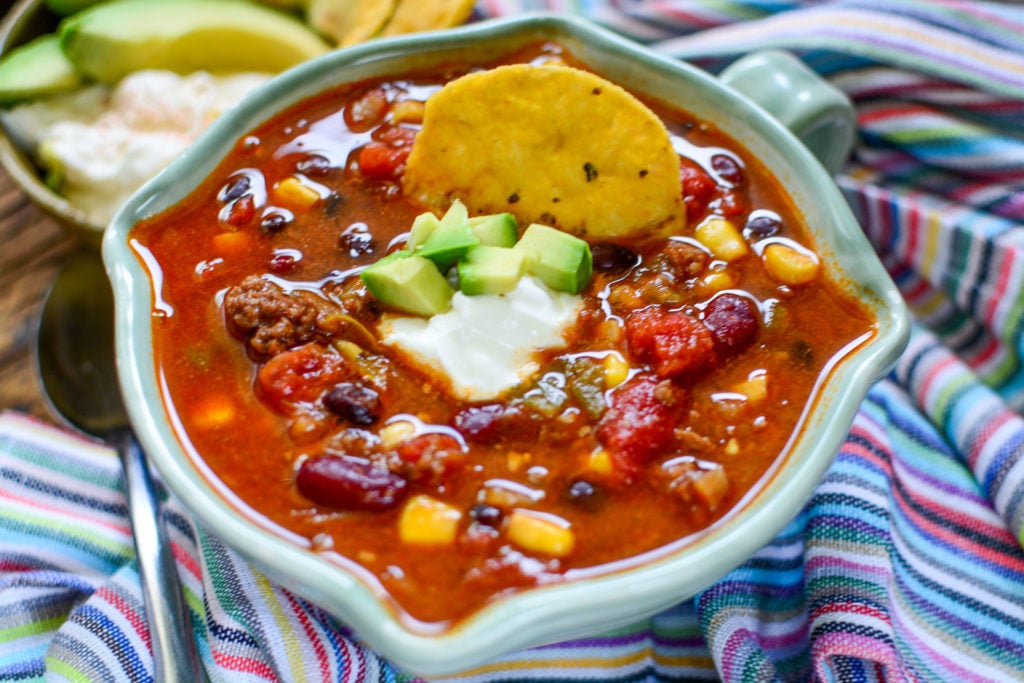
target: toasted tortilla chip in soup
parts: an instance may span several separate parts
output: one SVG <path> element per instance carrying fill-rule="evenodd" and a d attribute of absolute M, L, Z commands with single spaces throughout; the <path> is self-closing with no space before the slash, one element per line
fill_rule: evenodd
<path fill-rule="evenodd" d="M 442 208 L 458 197 L 474 214 L 512 212 L 522 224 L 543 223 L 583 237 L 612 239 L 644 236 L 680 226 L 685 220 L 685 206 L 681 198 L 679 159 L 664 123 L 645 105 L 622 88 L 590 72 L 566 66 L 514 64 L 472 73 L 450 82 L 426 101 L 422 127 L 412 148 L 403 181 L 406 194 L 430 206 Z"/>

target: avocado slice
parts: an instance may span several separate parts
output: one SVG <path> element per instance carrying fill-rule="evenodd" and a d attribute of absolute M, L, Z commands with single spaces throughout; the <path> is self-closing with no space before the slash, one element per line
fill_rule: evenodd
<path fill-rule="evenodd" d="M 185 74 L 198 70 L 278 72 L 329 50 L 329 45 L 296 18 L 275 9 L 242 0 L 109 0 L 95 5 L 64 19 L 58 29 L 61 48 L 77 69 L 87 77 L 106 83 L 114 83 L 130 72 L 145 69 L 165 69 Z"/>
<path fill-rule="evenodd" d="M 535 223 L 530 225 L 514 248 L 526 251 L 528 255 L 527 272 L 535 276 L 550 288 L 574 294 L 578 293 L 588 282 L 592 274 L 592 255 L 588 244 L 583 240 L 566 232 L 540 224 Z"/>
<path fill-rule="evenodd" d="M 470 219 L 470 226 L 482 245 L 505 247 L 513 247 L 518 239 L 518 226 L 514 215 L 510 213 L 502 213 L 474 217 Z"/>
<path fill-rule="evenodd" d="M 458 264 L 460 290 L 467 295 L 500 294 L 512 291 L 526 271 L 528 258 L 527 251 L 505 247 L 491 246 L 481 244 L 468 250 Z"/>
<path fill-rule="evenodd" d="M 444 273 L 471 248 L 479 244 L 480 240 L 473 232 L 470 226 L 467 209 L 460 201 L 456 200 L 423 242 L 415 251 L 417 255 L 427 258 L 434 262 L 439 270 Z"/>
<path fill-rule="evenodd" d="M 417 315 L 429 316 L 444 312 L 450 308 L 454 290 L 432 261 L 404 250 L 389 255 L 362 270 L 360 276 L 370 293 L 384 304 L 401 311 Z"/>
<path fill-rule="evenodd" d="M 55 34 L 46 34 L 13 49 L 0 60 L 0 104 L 4 106 L 25 100 L 72 90 L 82 85 L 82 78 L 61 50 L 58 38 Z"/>

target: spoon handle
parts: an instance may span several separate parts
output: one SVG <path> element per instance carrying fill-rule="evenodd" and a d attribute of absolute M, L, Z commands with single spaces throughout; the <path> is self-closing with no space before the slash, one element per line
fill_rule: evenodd
<path fill-rule="evenodd" d="M 201 681 L 206 679 L 195 644 L 190 617 L 185 604 L 171 547 L 163 527 L 159 522 L 159 503 L 144 454 L 130 430 L 118 430 L 111 439 L 119 454 L 125 474 L 128 511 L 135 544 L 148 624 L 150 629 L 155 667 L 154 680 L 158 682 Z"/>

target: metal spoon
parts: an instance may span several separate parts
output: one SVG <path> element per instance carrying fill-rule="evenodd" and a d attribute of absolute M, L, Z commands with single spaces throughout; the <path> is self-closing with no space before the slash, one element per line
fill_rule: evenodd
<path fill-rule="evenodd" d="M 205 681 L 169 542 L 158 520 L 159 505 L 147 463 L 128 422 L 117 383 L 113 339 L 113 296 L 99 253 L 82 249 L 71 257 L 54 283 L 44 307 L 39 329 L 38 358 L 40 376 L 50 403 L 71 426 L 110 443 L 119 453 L 125 476 L 128 511 L 135 544 L 148 624 L 150 629 L 155 665 L 155 681 Z"/>

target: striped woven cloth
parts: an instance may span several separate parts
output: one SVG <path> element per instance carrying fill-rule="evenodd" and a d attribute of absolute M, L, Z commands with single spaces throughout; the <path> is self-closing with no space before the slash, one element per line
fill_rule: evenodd
<path fill-rule="evenodd" d="M 767 46 L 791 51 L 847 93 L 857 106 L 861 135 L 853 158 L 838 179 L 866 232 L 912 308 L 915 320 L 910 346 L 895 368 L 865 399 L 843 448 L 809 504 L 775 541 L 701 595 L 642 623 L 598 637 L 528 650 L 447 680 L 488 682 L 509 681 L 1024 681 L 1024 556 L 1017 535 L 1024 526 L 1024 142 L 1024 7 L 991 2 L 929 1 L 637 0 L 517 2 L 497 0 L 477 4 L 479 18 L 541 9 L 580 13 L 652 47 L 715 72 L 741 54 Z M 11 412 L 0 419 L 0 681 L 151 681 L 152 663 L 116 459 L 100 446 L 86 444 Z M 329 615 L 270 582 L 197 527 L 172 499 L 165 513 L 202 657 L 211 681 L 414 681 L 360 645 Z"/>

